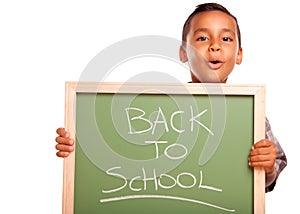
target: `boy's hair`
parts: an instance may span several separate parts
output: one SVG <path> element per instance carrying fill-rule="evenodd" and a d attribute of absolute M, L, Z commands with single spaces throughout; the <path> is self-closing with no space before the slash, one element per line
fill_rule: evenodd
<path fill-rule="evenodd" d="M 235 21 L 237 26 L 237 30 L 238 40 L 239 47 L 241 47 L 241 35 L 239 27 L 238 22 L 235 16 L 232 15 L 226 8 L 219 4 L 215 3 L 206 3 L 196 6 L 196 9 L 190 15 L 187 19 L 183 27 L 182 34 L 182 44 L 184 45 L 186 42 L 186 38 L 188 33 L 190 29 L 190 24 L 193 17 L 200 13 L 210 11 L 220 11 L 225 13 L 232 17 Z"/>

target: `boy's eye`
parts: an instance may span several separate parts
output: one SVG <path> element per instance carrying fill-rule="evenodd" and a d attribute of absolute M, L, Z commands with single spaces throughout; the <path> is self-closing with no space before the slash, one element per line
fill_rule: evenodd
<path fill-rule="evenodd" d="M 228 42 L 232 41 L 232 39 L 228 37 L 224 37 L 222 40 L 226 42 Z"/>
<path fill-rule="evenodd" d="M 207 37 L 203 36 L 199 37 L 198 36 L 197 41 L 207 41 L 209 39 Z"/>

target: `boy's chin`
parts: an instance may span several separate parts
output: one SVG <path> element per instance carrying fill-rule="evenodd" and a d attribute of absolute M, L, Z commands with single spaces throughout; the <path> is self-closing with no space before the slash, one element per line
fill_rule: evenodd
<path fill-rule="evenodd" d="M 192 82 L 195 83 L 226 83 L 226 81 L 221 81 L 219 78 L 214 76 L 214 77 L 209 76 L 207 77 L 197 77 L 193 76 L 192 78 Z"/>

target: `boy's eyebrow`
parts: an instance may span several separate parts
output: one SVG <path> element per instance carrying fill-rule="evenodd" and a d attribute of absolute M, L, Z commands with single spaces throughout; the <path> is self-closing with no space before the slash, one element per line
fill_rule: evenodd
<path fill-rule="evenodd" d="M 193 34 L 194 35 L 198 33 L 199 32 L 204 32 L 208 31 L 208 28 L 199 28 L 195 30 Z"/>
<path fill-rule="evenodd" d="M 209 28 L 199 28 L 195 30 L 193 34 L 194 35 L 198 33 L 199 32 L 205 32 L 209 31 Z M 235 35 L 235 32 L 232 30 L 228 28 L 222 28 L 221 31 L 224 32 L 228 32 Z"/>

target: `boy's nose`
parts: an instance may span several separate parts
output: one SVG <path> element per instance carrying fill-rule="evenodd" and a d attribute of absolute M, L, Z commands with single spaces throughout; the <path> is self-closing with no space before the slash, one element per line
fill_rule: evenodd
<path fill-rule="evenodd" d="M 210 51 L 216 52 L 214 51 L 220 51 L 221 49 L 221 48 L 218 44 L 214 44 L 210 46 Z"/>
<path fill-rule="evenodd" d="M 209 51 L 215 52 L 216 51 L 220 51 L 221 49 L 221 45 L 217 42 L 219 41 L 213 40 L 212 41 L 209 48 L 211 50 Z"/>

